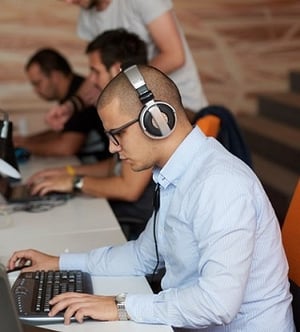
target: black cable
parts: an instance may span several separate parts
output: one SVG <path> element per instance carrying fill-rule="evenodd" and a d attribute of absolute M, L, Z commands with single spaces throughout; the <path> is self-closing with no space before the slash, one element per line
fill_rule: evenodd
<path fill-rule="evenodd" d="M 151 276 L 151 282 L 153 282 L 155 275 L 159 265 L 159 260 L 158 245 L 157 241 L 156 232 L 157 214 L 160 206 L 160 187 L 159 183 L 157 183 L 155 188 L 153 204 L 154 208 L 154 213 L 153 230 L 153 234 L 155 247 L 156 261 L 157 261 Z"/>

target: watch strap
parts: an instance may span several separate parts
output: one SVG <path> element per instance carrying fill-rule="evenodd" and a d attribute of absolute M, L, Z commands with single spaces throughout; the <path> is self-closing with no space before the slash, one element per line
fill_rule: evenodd
<path fill-rule="evenodd" d="M 120 321 L 125 321 L 130 319 L 127 313 L 125 306 L 125 302 L 127 293 L 120 293 L 122 294 L 118 294 L 115 299 L 116 305 L 117 305 L 118 317 Z"/>

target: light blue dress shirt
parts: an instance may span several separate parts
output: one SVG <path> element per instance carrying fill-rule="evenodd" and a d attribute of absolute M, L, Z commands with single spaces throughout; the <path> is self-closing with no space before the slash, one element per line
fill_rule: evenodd
<path fill-rule="evenodd" d="M 294 332 L 294 328 L 287 274 L 288 267 L 281 240 L 280 228 L 272 207 L 260 183 L 250 168 L 228 152 L 214 139 L 205 137 L 198 128 L 194 128 L 171 157 L 163 169 L 154 171 L 154 180 L 160 184 L 160 208 L 156 219 L 157 239 L 161 265 L 166 267 L 166 273 L 162 281 L 163 291 L 158 294 L 128 294 L 126 301 L 126 308 L 130 317 L 137 322 L 158 323 L 212 332 L 226 331 L 235 332 Z M 156 259 L 153 235 L 153 216 L 145 230 L 136 241 L 129 242 L 122 246 L 100 248 L 84 254 L 63 254 L 60 259 L 60 267 L 65 269 L 78 268 L 99 275 L 140 275 L 151 274 L 156 263 Z"/>

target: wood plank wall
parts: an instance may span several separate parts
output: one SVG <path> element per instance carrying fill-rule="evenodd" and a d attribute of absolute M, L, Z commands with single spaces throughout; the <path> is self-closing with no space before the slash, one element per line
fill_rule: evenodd
<path fill-rule="evenodd" d="M 205 91 L 211 103 L 221 103 L 232 109 L 234 113 L 241 112 L 255 113 L 256 109 L 255 94 L 262 91 L 284 91 L 288 89 L 288 72 L 293 69 L 300 70 L 300 0 L 174 0 L 175 9 L 193 52 Z M 17 127 L 26 125 L 29 131 L 43 125 L 43 114 L 50 106 L 39 99 L 33 92 L 25 77 L 23 70 L 24 63 L 30 54 L 39 47 L 49 46 L 58 48 L 68 57 L 76 70 L 84 74 L 88 73 L 87 60 L 83 52 L 85 43 L 77 38 L 75 28 L 78 11 L 76 7 L 57 0 L 1 0 L 0 23 L 0 107 L 9 111 Z"/>

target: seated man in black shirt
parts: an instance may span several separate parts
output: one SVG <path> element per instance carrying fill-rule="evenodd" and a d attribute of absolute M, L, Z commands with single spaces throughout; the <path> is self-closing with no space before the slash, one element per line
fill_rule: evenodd
<path fill-rule="evenodd" d="M 49 130 L 26 137 L 18 136 L 13 137 L 15 146 L 24 148 L 34 155 L 47 156 L 62 156 L 77 155 L 83 163 L 88 163 L 93 162 L 111 157 L 108 151 L 108 140 L 104 133 L 102 124 L 99 118 L 95 107 L 91 106 L 84 109 L 84 112 L 74 113 L 70 119 L 65 124 L 63 129 L 59 131 Z M 85 78 L 77 74 L 72 70 L 71 66 L 64 56 L 55 50 L 46 48 L 47 49 L 41 49 L 31 56 L 25 66 L 25 72 L 35 91 L 40 97 L 48 101 L 56 101 L 60 104 L 71 98 L 75 95 L 85 80 Z"/>

